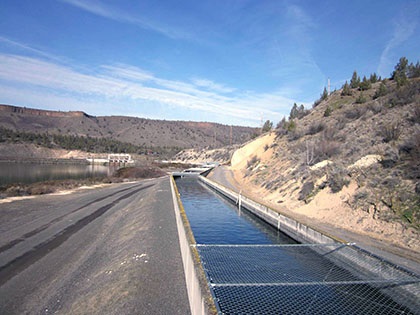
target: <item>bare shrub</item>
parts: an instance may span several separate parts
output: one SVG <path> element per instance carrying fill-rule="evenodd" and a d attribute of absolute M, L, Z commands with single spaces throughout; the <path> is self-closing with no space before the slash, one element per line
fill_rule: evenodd
<path fill-rule="evenodd" d="M 366 190 L 358 190 L 353 196 L 353 204 L 357 204 L 356 205 L 362 201 L 366 200 L 368 198 L 369 194 Z"/>
<path fill-rule="evenodd" d="M 256 164 L 260 162 L 260 159 L 256 156 L 254 156 L 256 155 L 252 156 L 250 160 L 247 161 L 247 168 L 249 168 Z"/>
<path fill-rule="evenodd" d="M 229 161 L 231 157 L 231 153 L 227 150 L 221 150 L 223 151 L 216 152 L 213 157 L 214 160 L 219 161 Z"/>
<path fill-rule="evenodd" d="M 47 182 L 48 183 L 37 183 L 29 187 L 28 190 L 29 195 L 38 195 L 47 194 L 55 192 L 57 188 L 53 186 L 51 186 L 51 184 Z"/>
<path fill-rule="evenodd" d="M 343 142 L 347 139 L 346 138 L 345 134 L 341 133 L 338 133 L 338 131 L 336 127 L 329 127 L 322 131 L 322 139 L 326 140 L 327 141 L 334 141 Z"/>
<path fill-rule="evenodd" d="M 336 141 L 327 140 L 323 139 L 313 142 L 306 142 L 305 147 L 305 163 L 308 165 L 313 165 L 324 160 L 329 159 L 339 154 L 341 151 L 340 143 Z"/>
<path fill-rule="evenodd" d="M 348 185 L 350 183 L 347 170 L 343 167 L 337 165 L 334 165 L 330 166 L 327 173 L 327 177 L 328 185 L 333 193 L 336 193 L 342 190 L 343 187 Z"/>
<path fill-rule="evenodd" d="M 403 168 L 405 177 L 411 179 L 420 179 L 420 133 L 419 131 L 400 146 L 399 150 L 401 157 L 404 162 Z"/>
<path fill-rule="evenodd" d="M 298 200 L 304 200 L 306 204 L 308 202 L 310 198 L 313 193 L 314 187 L 314 182 L 312 181 L 309 181 L 305 182 L 299 194 Z"/>
<path fill-rule="evenodd" d="M 284 178 L 280 176 L 270 181 L 268 181 L 262 186 L 265 188 L 271 191 L 275 191 L 282 183 L 284 180 Z"/>
<path fill-rule="evenodd" d="M 377 114 L 381 112 L 382 112 L 383 108 L 382 104 L 378 102 L 374 101 L 376 102 L 370 103 L 366 106 L 368 106 L 368 110 L 370 110 L 373 114 Z"/>
<path fill-rule="evenodd" d="M 344 129 L 347 123 L 348 122 L 346 118 L 342 116 L 338 116 L 337 119 L 335 126 L 337 130 L 341 130 Z"/>
<path fill-rule="evenodd" d="M 341 150 L 340 149 L 340 143 L 335 141 L 323 140 L 322 140 L 317 143 L 315 150 L 317 156 L 319 156 L 320 161 L 331 158 L 334 156 L 339 154 Z"/>
<path fill-rule="evenodd" d="M 414 108 L 412 118 L 411 116 L 411 121 L 414 123 L 420 124 L 420 103 L 417 103 Z"/>
<path fill-rule="evenodd" d="M 390 123 L 392 124 L 388 124 L 382 125 L 378 131 L 378 135 L 382 137 L 383 141 L 386 143 L 398 140 L 402 132 L 401 124 L 399 123 Z"/>
<path fill-rule="evenodd" d="M 322 131 L 326 128 L 325 124 L 322 122 L 313 122 L 309 127 L 306 133 L 308 135 L 314 135 Z"/>
<path fill-rule="evenodd" d="M 298 130 L 294 129 L 293 131 L 288 132 L 287 137 L 289 141 L 294 141 L 300 139 L 303 135 L 303 133 Z"/>
<path fill-rule="evenodd" d="M 361 117 L 366 113 L 367 109 L 366 107 L 362 107 L 358 106 L 360 107 L 354 107 L 349 109 L 344 112 L 344 116 L 348 119 L 353 120 L 359 119 Z"/>

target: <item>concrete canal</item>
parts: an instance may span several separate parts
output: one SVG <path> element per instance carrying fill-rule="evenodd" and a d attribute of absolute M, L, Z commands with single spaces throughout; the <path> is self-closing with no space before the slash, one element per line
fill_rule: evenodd
<path fill-rule="evenodd" d="M 175 181 L 194 236 L 204 271 L 219 314 L 417 314 L 418 308 L 419 279 L 417 275 L 402 272 L 396 267 L 397 272 L 385 279 L 366 271 L 358 265 L 343 258 L 342 251 L 348 250 L 348 244 L 336 243 L 315 244 L 311 243 L 299 243 L 267 223 L 218 194 L 197 179 L 185 177 Z M 372 266 L 377 262 L 369 262 Z"/>

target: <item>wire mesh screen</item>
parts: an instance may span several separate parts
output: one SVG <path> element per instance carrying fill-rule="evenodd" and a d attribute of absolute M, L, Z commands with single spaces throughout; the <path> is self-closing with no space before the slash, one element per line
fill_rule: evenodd
<path fill-rule="evenodd" d="M 385 266 L 383 261 L 371 260 L 368 268 L 362 264 L 356 268 L 355 259 L 360 259 L 360 253 L 353 249 L 354 253 L 348 260 L 350 251 L 345 253 L 346 259 L 343 258 L 342 251 L 348 251 L 348 246 L 340 244 L 289 244 L 285 245 L 197 245 L 209 282 L 221 314 L 420 314 L 420 279 L 417 275 L 401 271 L 395 265 L 394 272 L 389 265 Z"/>

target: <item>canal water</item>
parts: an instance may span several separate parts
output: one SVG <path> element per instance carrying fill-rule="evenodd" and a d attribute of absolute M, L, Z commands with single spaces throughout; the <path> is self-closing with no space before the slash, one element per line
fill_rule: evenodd
<path fill-rule="evenodd" d="M 20 163 L 0 162 L 0 185 L 5 185 L 15 183 L 25 183 L 25 184 L 49 180 L 74 179 L 80 179 L 94 177 L 104 177 L 109 175 L 116 170 L 103 165 L 91 165 L 69 164 L 51 164 L 29 163 Z"/>
<path fill-rule="evenodd" d="M 247 211 L 240 211 L 235 205 L 206 186 L 195 178 L 184 177 L 176 180 L 179 193 L 193 233 L 197 243 L 197 248 L 220 314 L 403 314 L 410 314 L 409 310 L 383 295 L 377 288 L 371 286 L 348 271 L 336 265 L 327 257 L 339 250 L 341 245 L 334 244 L 325 246 L 322 253 L 313 249 L 319 244 L 300 244 Z"/>

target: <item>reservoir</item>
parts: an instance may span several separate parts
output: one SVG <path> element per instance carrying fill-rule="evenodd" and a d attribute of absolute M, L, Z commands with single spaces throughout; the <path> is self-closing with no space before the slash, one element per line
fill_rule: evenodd
<path fill-rule="evenodd" d="M 212 294 L 219 314 L 416 314 L 419 308 L 409 308 L 384 293 L 391 289 L 412 285 L 419 286 L 418 277 L 409 275 L 405 278 L 392 278 L 384 280 L 364 274 L 353 264 L 337 259 L 339 252 L 349 245 L 339 243 L 317 244 L 301 244 L 279 231 L 245 210 L 241 210 L 234 204 L 212 190 L 195 178 L 176 178 L 176 184 L 196 242 L 196 246 Z M 407 304 L 418 306 L 418 301 L 413 301 Z"/>
<path fill-rule="evenodd" d="M 52 180 L 75 179 L 80 179 L 94 177 L 104 177 L 112 174 L 115 169 L 108 166 L 100 165 L 72 164 L 26 163 L 0 162 L 0 185 L 5 185 L 15 183 L 22 183 L 26 184 L 43 181 Z"/>

